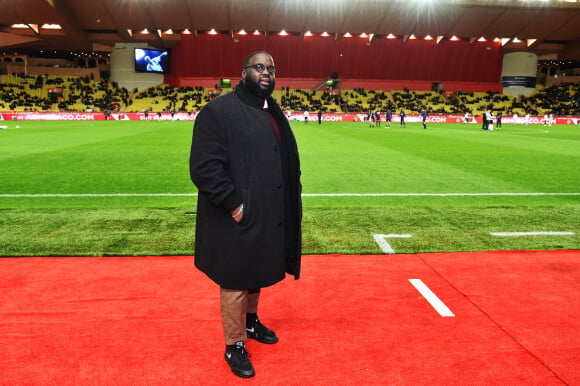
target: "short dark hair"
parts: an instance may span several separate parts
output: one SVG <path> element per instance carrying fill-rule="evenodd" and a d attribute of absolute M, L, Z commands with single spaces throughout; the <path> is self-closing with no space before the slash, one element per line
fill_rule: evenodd
<path fill-rule="evenodd" d="M 265 51 L 261 50 L 263 51 L 257 51 L 250 54 L 245 58 L 243 65 L 244 67 L 248 66 L 249 62 L 250 62 L 251 58 L 258 54 L 265 54 L 269 56 L 273 59 L 271 54 L 269 52 Z"/>

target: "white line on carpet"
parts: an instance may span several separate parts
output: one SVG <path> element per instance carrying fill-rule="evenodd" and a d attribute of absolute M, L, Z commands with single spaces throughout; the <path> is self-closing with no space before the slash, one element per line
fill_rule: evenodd
<path fill-rule="evenodd" d="M 457 192 L 455 193 L 303 193 L 302 197 L 462 197 L 497 196 L 579 196 L 580 192 L 497 192 L 465 193 Z M 196 197 L 198 193 L 86 193 L 82 194 L 52 193 L 40 193 L 36 194 L 0 194 L 0 198 L 54 198 L 64 197 L 71 198 L 94 197 Z"/>
<path fill-rule="evenodd" d="M 451 310 L 425 285 L 421 279 L 408 279 L 408 280 L 442 317 L 453 317 L 455 316 Z"/>
<path fill-rule="evenodd" d="M 565 231 L 533 231 L 529 232 L 490 232 L 490 235 L 500 237 L 509 237 L 530 236 L 568 236 L 575 235 L 575 232 Z"/>

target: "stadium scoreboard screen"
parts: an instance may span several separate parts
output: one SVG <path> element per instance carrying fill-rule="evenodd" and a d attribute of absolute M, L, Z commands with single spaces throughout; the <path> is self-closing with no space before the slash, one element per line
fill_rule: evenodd
<path fill-rule="evenodd" d="M 135 48 L 135 59 L 134 63 L 136 72 L 159 73 L 169 73 L 169 53 L 167 50 L 163 50 L 146 48 Z"/>

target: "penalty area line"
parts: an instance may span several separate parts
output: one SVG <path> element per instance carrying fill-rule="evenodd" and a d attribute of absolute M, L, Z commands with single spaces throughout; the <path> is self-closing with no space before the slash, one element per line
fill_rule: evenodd
<path fill-rule="evenodd" d="M 413 236 L 410 234 L 373 234 L 373 238 L 383 252 L 387 254 L 395 254 L 395 251 L 387 240 L 387 239 L 392 238 L 410 238 Z"/>

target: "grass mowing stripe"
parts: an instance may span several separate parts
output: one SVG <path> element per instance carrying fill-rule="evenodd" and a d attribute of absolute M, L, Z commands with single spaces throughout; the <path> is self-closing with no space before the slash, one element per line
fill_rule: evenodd
<path fill-rule="evenodd" d="M 404 129 L 390 129 L 370 128 L 354 124 L 343 124 L 336 126 L 309 127 L 305 130 L 305 125 L 298 125 L 297 132 L 304 155 L 303 183 L 306 191 L 318 191 L 311 186 L 327 186 L 323 191 L 353 191 L 347 184 L 374 188 L 366 191 L 398 191 L 403 192 L 428 190 L 445 192 L 457 191 L 576 191 L 577 185 L 572 177 L 577 174 L 578 148 L 567 146 L 563 155 L 561 146 L 549 146 L 535 138 L 509 139 L 471 127 L 452 125 L 437 125 L 433 129 L 423 130 L 417 126 Z M 564 189 L 553 188 L 565 183 Z M 464 189 L 457 189 L 459 183 Z"/>
<path fill-rule="evenodd" d="M 303 223 L 303 254 L 384 254 L 373 238 L 373 234 L 410 234 L 411 238 L 390 238 L 389 243 L 397 253 L 415 253 L 456 251 L 577 249 L 580 244 L 580 223 L 570 224 L 570 218 L 580 218 L 580 210 L 578 206 L 556 208 L 552 207 L 430 207 L 311 208 L 305 208 Z M 195 219 L 188 208 L 83 208 L 0 209 L 0 256 L 80 256 L 193 255 Z M 491 232 L 523 232 L 540 229 L 576 233 L 568 236 L 522 237 L 492 237 Z"/>

